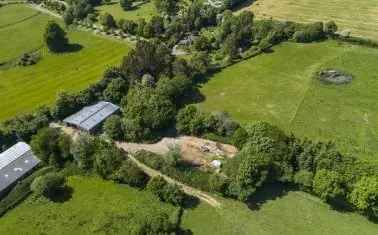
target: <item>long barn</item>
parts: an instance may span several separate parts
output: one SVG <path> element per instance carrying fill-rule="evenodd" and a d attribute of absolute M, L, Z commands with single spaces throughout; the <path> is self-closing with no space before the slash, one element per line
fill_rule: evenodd
<path fill-rule="evenodd" d="M 120 108 L 118 106 L 109 102 L 101 101 L 96 104 L 89 106 L 85 107 L 78 112 L 64 119 L 63 122 L 66 124 L 88 132 L 92 132 L 96 130 L 100 125 L 103 121 L 113 114 L 117 112 Z"/>
<path fill-rule="evenodd" d="M 39 164 L 40 160 L 36 158 L 32 151 L 30 146 L 23 142 L 19 142 L 10 148 L 0 154 L 0 196 L 7 192 L 9 188 L 22 178 L 27 175 Z"/>

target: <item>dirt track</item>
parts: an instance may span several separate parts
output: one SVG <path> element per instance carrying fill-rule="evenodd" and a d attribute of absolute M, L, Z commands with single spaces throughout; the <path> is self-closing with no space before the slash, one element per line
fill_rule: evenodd
<path fill-rule="evenodd" d="M 151 177 L 160 176 L 164 178 L 167 182 L 172 183 L 179 185 L 186 194 L 196 197 L 202 201 L 205 202 L 214 207 L 220 207 L 221 203 L 213 197 L 197 189 L 186 185 L 149 167 L 137 160 L 130 152 L 129 143 L 121 142 L 116 142 L 117 147 L 126 151 L 129 152 L 128 157 L 142 170 Z M 49 127 L 59 128 L 66 134 L 71 136 L 74 141 L 79 135 L 79 131 L 73 128 L 64 126 L 60 124 L 56 123 L 51 123 Z M 156 148 L 162 151 L 165 149 L 161 148 L 162 149 Z"/>

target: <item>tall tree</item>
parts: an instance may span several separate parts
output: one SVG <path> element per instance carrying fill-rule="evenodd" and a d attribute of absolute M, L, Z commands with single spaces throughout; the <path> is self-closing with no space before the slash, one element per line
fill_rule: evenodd
<path fill-rule="evenodd" d="M 51 52 L 60 52 L 64 51 L 67 47 L 68 43 L 68 40 L 66 36 L 66 32 L 56 23 L 52 21 L 49 21 L 47 25 L 45 30 L 44 37 L 44 41 Z"/>

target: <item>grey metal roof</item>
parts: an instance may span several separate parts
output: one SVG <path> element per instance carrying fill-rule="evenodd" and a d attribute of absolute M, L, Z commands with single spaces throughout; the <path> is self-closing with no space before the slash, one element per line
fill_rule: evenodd
<path fill-rule="evenodd" d="M 74 125 L 84 130 L 89 131 L 96 127 L 96 126 L 102 122 L 107 118 L 120 109 L 118 106 L 108 102 L 106 102 L 102 101 L 94 105 L 85 107 L 83 109 L 76 113 L 62 120 L 66 123 Z"/>
<path fill-rule="evenodd" d="M 23 142 L 20 142 L 0 154 L 0 192 L 1 192 L 26 174 L 30 172 L 33 168 L 37 166 L 40 160 L 35 157 L 31 150 L 30 146 Z"/>

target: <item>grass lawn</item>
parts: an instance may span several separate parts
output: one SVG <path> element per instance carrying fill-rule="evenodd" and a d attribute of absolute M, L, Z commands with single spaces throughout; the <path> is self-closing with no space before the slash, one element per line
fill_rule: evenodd
<path fill-rule="evenodd" d="M 332 210 L 317 198 L 302 192 L 289 192 L 278 197 L 273 197 L 265 201 L 258 209 L 252 210 L 242 203 L 230 200 L 223 200 L 222 208 L 218 209 L 213 208 L 205 204 L 200 204 L 197 208 L 185 211 L 182 220 L 182 227 L 190 230 L 195 234 L 204 235 L 211 234 L 228 235 L 235 234 L 246 235 L 250 234 L 267 235 L 273 235 L 277 234 L 288 235 L 306 235 L 331 234 L 336 235 L 369 234 L 373 235 L 378 233 L 378 226 L 359 215 L 351 213 L 343 213 Z M 266 195 L 267 192 L 261 192 Z"/>
<path fill-rule="evenodd" d="M 319 0 L 258 0 L 243 9 L 252 10 L 258 18 L 270 18 L 303 22 L 324 21 L 333 20 L 340 26 L 341 30 L 349 29 L 353 35 L 368 37 L 374 39 L 378 39 L 378 1 L 374 0 Z"/>
<path fill-rule="evenodd" d="M 158 13 L 152 1 L 142 2 L 136 2 L 136 5 L 134 9 L 126 11 L 121 8 L 118 0 L 114 1 L 113 1 L 109 4 L 102 5 L 98 7 L 94 8 L 101 14 L 105 12 L 106 12 L 110 14 L 117 20 L 121 19 L 136 20 L 143 18 L 147 20 L 148 20 L 153 16 L 158 15 Z"/>
<path fill-rule="evenodd" d="M 189 230 L 196 234 L 218 234 L 223 235 L 242 234 L 282 234 L 286 235 L 299 234 L 332 234 L 336 235 L 361 234 L 377 234 L 378 226 L 370 222 L 365 218 L 354 213 L 343 213 L 332 210 L 318 199 L 305 193 L 299 192 L 290 192 L 273 196 L 265 201 L 259 209 L 251 210 L 244 204 L 235 201 L 223 199 L 221 208 L 214 208 L 201 202 L 196 208 L 185 210 L 182 218 L 181 227 Z M 122 213 L 127 211 L 139 216 L 151 213 L 157 210 L 161 210 L 171 215 L 176 209 L 168 204 L 159 202 L 156 197 L 145 191 L 141 191 L 125 186 L 119 185 L 93 177 L 74 176 L 69 178 L 68 184 L 73 190 L 72 198 L 65 202 L 58 203 L 48 202 L 36 202 L 29 198 L 0 219 L 0 234 L 14 235 L 23 234 L 93 234 L 98 221 L 102 221 L 105 215 Z M 262 192 L 265 197 L 269 192 Z"/>
<path fill-rule="evenodd" d="M 126 55 L 130 47 L 128 44 L 114 40 L 92 35 L 91 33 L 79 31 L 69 31 L 68 36 L 71 43 L 80 45 L 82 48 L 78 51 L 60 54 L 50 54 L 45 47 L 41 49 L 42 58 L 36 65 L 25 67 L 13 67 L 9 69 L 0 69 L 0 110 L 0 121 L 21 113 L 30 111 L 41 105 L 48 105 L 54 102 L 58 92 L 64 90 L 76 91 L 84 88 L 100 79 L 106 68 L 120 63 L 122 57 Z M 0 62 L 5 62 L 20 56 L 21 54 L 43 46 L 42 39 L 45 26 L 47 22 L 53 18 L 44 14 L 40 14 L 25 21 L 8 26 L 4 28 L 0 28 L 0 44 L 3 45 L 0 51 Z M 10 17 L 10 22 L 15 22 L 18 12 L 29 12 L 32 16 L 36 11 L 21 5 L 14 5 L 0 8 L 0 17 L 4 11 L 10 16 L 12 11 L 14 17 Z M 20 19 L 24 18 L 27 13 L 22 13 Z"/>
<path fill-rule="evenodd" d="M 205 101 L 199 106 L 208 111 L 219 110 L 227 111 L 235 118 L 243 123 L 251 121 L 264 120 L 279 126 L 287 132 L 292 132 L 301 137 L 307 137 L 320 140 L 336 140 L 341 149 L 345 152 L 357 154 L 363 157 L 377 160 L 378 154 L 378 68 L 375 63 L 378 59 L 378 50 L 362 47 L 347 45 L 340 45 L 334 41 L 327 41 L 322 43 L 306 44 L 285 43 L 274 48 L 274 53 L 261 55 L 234 65 L 212 76 L 208 82 L 200 90 L 205 96 Z M 325 85 L 312 77 L 315 72 L 327 67 L 342 69 L 354 75 L 354 79 L 350 84 L 342 85 Z"/>
<path fill-rule="evenodd" d="M 14 235 L 25 234 L 75 234 L 79 235 L 84 234 L 92 234 L 98 221 L 102 221 L 105 215 L 110 214 L 116 214 L 124 212 L 131 212 L 138 216 L 142 216 L 153 212 L 159 210 L 163 211 L 170 215 L 176 210 L 173 206 L 161 202 L 154 196 L 147 192 L 142 192 L 127 186 L 118 185 L 108 181 L 104 181 L 98 178 L 92 177 L 83 177 L 75 176 L 69 178 L 68 185 L 73 188 L 72 198 L 65 202 L 59 203 L 47 202 L 35 202 L 29 198 L 0 219 L 0 234 Z"/>

